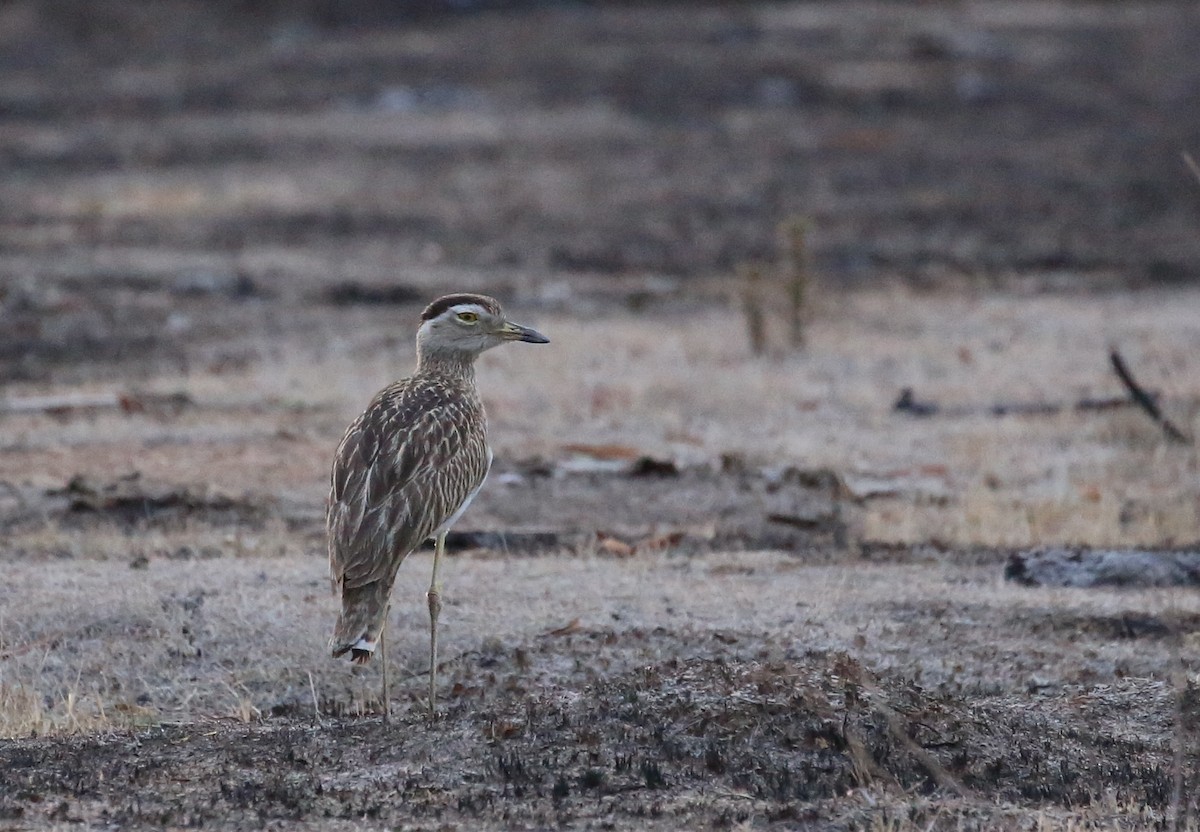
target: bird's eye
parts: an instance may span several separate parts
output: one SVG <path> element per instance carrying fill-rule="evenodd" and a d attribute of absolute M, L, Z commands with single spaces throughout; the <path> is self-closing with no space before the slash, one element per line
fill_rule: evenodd
<path fill-rule="evenodd" d="M 465 311 L 457 313 L 458 320 L 465 323 L 476 323 L 478 320 L 478 314 L 470 311 Z"/>

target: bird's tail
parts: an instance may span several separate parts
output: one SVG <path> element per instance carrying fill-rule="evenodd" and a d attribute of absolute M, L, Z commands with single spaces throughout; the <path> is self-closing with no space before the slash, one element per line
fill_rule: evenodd
<path fill-rule="evenodd" d="M 342 588 L 342 608 L 329 643 L 332 655 L 335 659 L 350 651 L 353 661 L 360 664 L 368 662 L 375 651 L 386 620 L 390 588 L 381 581 L 375 581 L 360 587 Z"/>

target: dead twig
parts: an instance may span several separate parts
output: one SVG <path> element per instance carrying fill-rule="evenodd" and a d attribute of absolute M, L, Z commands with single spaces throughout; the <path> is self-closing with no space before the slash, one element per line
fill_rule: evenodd
<path fill-rule="evenodd" d="M 1137 405 L 1128 397 L 1085 398 L 1072 402 L 999 402 L 987 405 L 944 406 L 931 400 L 917 398 L 912 388 L 903 388 L 893 405 L 893 411 L 907 414 L 917 418 L 925 418 L 934 416 L 957 417 L 988 415 L 996 417 L 1011 416 L 1045 416 L 1056 415 L 1067 411 L 1084 412 L 1102 411 Z M 1153 400 L 1157 400 L 1158 394 L 1146 393 Z"/>
<path fill-rule="evenodd" d="M 480 651 L 476 650 L 466 650 L 438 662 L 437 669 L 441 671 L 468 658 L 480 655 Z M 427 679 L 429 672 L 427 668 L 419 671 L 411 673 L 398 680 L 401 684 L 418 679 Z"/>
<path fill-rule="evenodd" d="M 0 399 L 0 414 L 15 414 L 44 413 L 52 415 L 68 415 L 74 413 L 101 410 L 119 410 L 127 414 L 144 412 L 148 410 L 168 410 L 177 412 L 193 404 L 189 394 L 182 392 L 162 394 L 123 392 L 105 392 L 101 393 L 35 396 L 22 398 Z"/>
<path fill-rule="evenodd" d="M 324 725 L 321 715 L 319 700 L 315 686 L 315 682 L 311 671 L 308 671 L 308 678 L 314 711 L 314 718 L 317 725 Z"/>
<path fill-rule="evenodd" d="M 1144 410 L 1163 430 L 1169 440 L 1182 444 L 1191 444 L 1191 440 L 1162 413 L 1154 397 L 1137 383 L 1121 355 L 1117 350 L 1113 349 L 1110 353 L 1110 362 L 1117 376 L 1130 393 L 1131 400 Z"/>
<path fill-rule="evenodd" d="M 916 742 L 907 732 L 905 719 L 887 703 L 886 698 L 872 672 L 862 665 L 855 663 L 859 674 L 855 680 L 870 696 L 870 705 L 883 715 L 889 732 L 897 742 L 912 755 L 938 785 L 962 798 L 973 799 L 974 793 L 957 779 L 924 747 Z"/>

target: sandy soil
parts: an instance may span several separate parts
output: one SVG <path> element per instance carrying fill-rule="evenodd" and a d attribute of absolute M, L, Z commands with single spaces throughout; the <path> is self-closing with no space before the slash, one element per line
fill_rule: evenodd
<path fill-rule="evenodd" d="M 0 825 L 22 828 L 523 828 L 1136 829 L 1197 819 L 1199 600 L 1193 590 L 1029 588 L 1004 581 L 1011 552 L 1046 545 L 1196 549 L 1200 542 L 1198 457 L 1128 404 L 1077 411 L 1076 402 L 1124 396 L 1107 358 L 1117 348 L 1185 434 L 1200 434 L 1200 191 L 1177 155 L 1198 142 L 1193 47 L 1200 22 L 1191 4 L 744 4 L 698 9 L 675 4 L 428 14 L 395 21 L 352 5 L 140 5 L 110 0 L 89 23 L 61 5 L 13 2 L 1 9 L 0 247 Z M 377 388 L 412 366 L 412 325 L 423 301 L 449 288 L 490 290 L 553 344 L 489 352 L 479 368 L 498 464 L 456 533 L 446 573 L 440 720 L 424 716 L 426 551 L 404 564 L 393 609 L 393 722 L 379 719 L 379 669 L 330 661 L 324 647 L 335 609 L 326 578 L 322 512 L 330 454 L 344 428 Z M 776 259 L 777 224 L 790 218 L 808 222 L 813 294 L 803 350 L 784 346 L 773 282 L 768 354 L 751 354 L 740 306 L 739 264 Z M 923 419 L 893 408 L 903 389 L 940 411 Z M 995 415 L 1013 403 L 1055 412 Z"/>

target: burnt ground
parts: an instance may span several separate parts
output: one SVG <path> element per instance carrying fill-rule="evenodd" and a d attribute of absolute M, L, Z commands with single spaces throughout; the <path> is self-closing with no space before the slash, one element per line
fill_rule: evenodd
<path fill-rule="evenodd" d="M 1036 698 L 1022 708 L 1001 696 L 952 697 L 897 679 L 864 680 L 864 669 L 846 655 L 819 652 L 759 659 L 765 649 L 658 632 L 582 632 L 543 646 L 537 653 L 579 650 L 601 666 L 609 654 L 629 649 L 623 642 L 654 640 L 674 657 L 624 673 L 596 672 L 563 688 L 527 690 L 521 668 L 546 660 L 540 655 L 489 654 L 457 683 L 463 686 L 436 729 L 418 712 L 407 712 L 390 725 L 367 719 L 274 717 L 258 728 L 207 723 L 91 738 L 28 741 L 5 748 L 7 791 L 0 808 L 9 820 L 49 819 L 114 825 L 235 828 L 272 822 L 359 822 L 420 827 L 524 827 L 676 828 L 697 823 L 727 829 L 749 820 L 791 826 L 836 818 L 851 827 L 885 817 L 863 799 L 878 789 L 908 795 L 904 802 L 889 809 L 896 822 L 996 825 L 995 802 L 1083 807 L 1096 801 L 1095 783 L 1113 783 L 1119 800 L 1129 806 L 1161 807 L 1171 800 L 1171 766 L 1159 753 L 1161 737 L 1114 732 L 1126 696 L 1162 698 L 1162 687 L 1128 681 L 1105 695 L 1070 693 Z M 929 805 L 928 797 L 961 792 L 960 805 Z"/>
<path fill-rule="evenodd" d="M 1119 344 L 1180 425 L 1195 434 L 1200 192 L 1179 154 L 1200 155 L 1200 14 L 1192 3 L 457 3 L 93 3 L 9 1 L 0 10 L 0 622 L 0 827 L 548 828 L 1135 829 L 1166 825 L 1174 806 L 1197 816 L 1196 598 L 1182 591 L 1030 588 L 1002 580 L 1011 553 L 1032 546 L 1197 548 L 1196 460 L 1131 408 L 1078 415 L 1069 401 L 1116 395 L 1104 356 Z M 321 511 L 328 456 L 348 418 L 411 357 L 409 323 L 428 297 L 450 289 L 486 289 L 552 335 L 552 351 L 487 355 L 481 375 L 498 453 L 495 475 L 450 542 L 441 720 L 424 717 L 422 580 L 429 556 L 405 565 L 395 607 L 393 722 L 380 721 L 376 670 L 328 662 Z M 732 274 L 748 261 L 774 262 L 781 222 L 804 225 L 815 298 L 807 351 L 756 358 L 745 351 Z M 961 415 L 917 421 L 890 410 L 905 385 Z M 1068 403 L 1059 417 L 991 419 L 976 405 Z"/>

